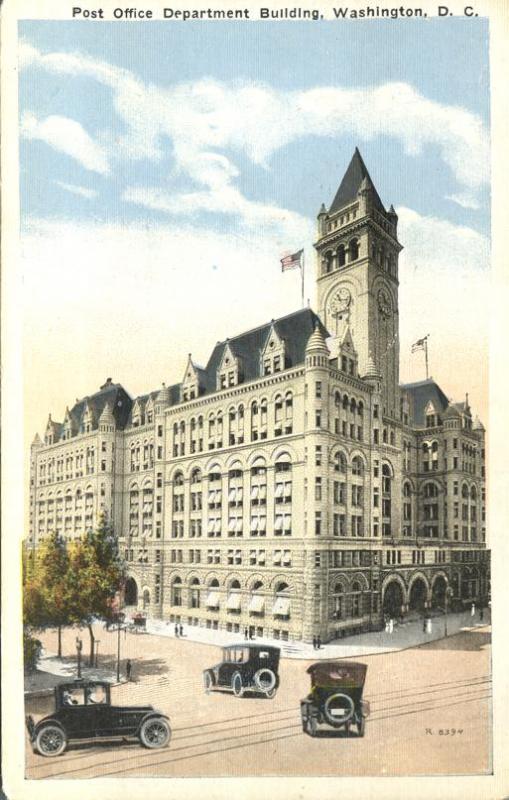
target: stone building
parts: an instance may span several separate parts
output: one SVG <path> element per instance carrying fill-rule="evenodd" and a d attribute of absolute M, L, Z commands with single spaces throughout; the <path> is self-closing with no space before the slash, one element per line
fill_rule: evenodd
<path fill-rule="evenodd" d="M 123 387 L 108 380 L 99 392 L 77 402 L 59 424 L 49 419 L 43 442 L 36 436 L 31 449 L 30 498 L 30 541 L 32 545 L 53 530 L 69 540 L 92 527 L 98 512 L 107 514 L 129 569 L 123 600 L 165 620 L 282 639 L 329 639 L 380 626 L 383 616 L 422 612 L 428 608 L 488 601 L 490 552 L 486 550 L 484 428 L 466 402 L 453 404 L 432 379 L 405 385 L 399 383 L 398 291 L 398 218 L 392 206 L 386 212 L 357 149 L 329 209 L 319 211 L 317 239 L 317 314 L 306 308 L 215 345 L 205 368 L 195 364 L 190 354 L 181 383 L 132 400 Z"/>

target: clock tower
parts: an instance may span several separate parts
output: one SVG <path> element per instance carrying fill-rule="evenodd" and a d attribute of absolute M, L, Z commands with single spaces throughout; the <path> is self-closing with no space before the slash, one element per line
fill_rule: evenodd
<path fill-rule="evenodd" d="M 398 254 L 402 248 L 397 239 L 397 216 L 392 205 L 386 212 L 357 147 L 329 210 L 323 204 L 318 215 L 317 266 L 317 296 L 319 316 L 333 338 L 333 343 L 341 340 L 345 327 L 349 328 L 358 355 L 359 373 L 361 377 L 368 372 L 368 362 L 375 365 L 382 377 L 382 400 L 386 415 L 395 418 L 399 411 L 399 330 L 398 307 Z"/>

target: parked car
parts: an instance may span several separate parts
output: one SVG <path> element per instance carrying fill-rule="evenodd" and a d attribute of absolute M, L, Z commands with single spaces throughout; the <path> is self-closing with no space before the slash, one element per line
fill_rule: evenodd
<path fill-rule="evenodd" d="M 225 647 L 222 651 L 222 661 L 216 665 L 204 671 L 204 684 L 206 693 L 212 690 L 231 690 L 235 696 L 240 697 L 246 692 L 252 692 L 264 695 L 268 698 L 273 698 L 279 686 L 278 668 L 280 656 L 280 648 L 263 645 L 239 644 Z"/>
<path fill-rule="evenodd" d="M 26 724 L 34 752 L 47 757 L 62 755 L 70 742 L 91 739 L 137 738 L 143 746 L 152 749 L 168 746 L 171 736 L 169 718 L 149 705 L 125 707 L 112 705 L 110 684 L 103 681 L 76 680 L 72 683 L 61 684 L 55 688 L 55 711 L 35 724 L 31 715 L 26 717 Z"/>
<path fill-rule="evenodd" d="M 301 703 L 302 730 L 312 736 L 316 735 L 320 723 L 338 730 L 344 728 L 348 736 L 352 724 L 356 724 L 358 736 L 364 737 L 366 718 L 369 714 L 369 703 L 362 698 L 367 668 L 366 664 L 328 661 L 314 663 L 306 670 L 311 677 L 311 692 Z"/>

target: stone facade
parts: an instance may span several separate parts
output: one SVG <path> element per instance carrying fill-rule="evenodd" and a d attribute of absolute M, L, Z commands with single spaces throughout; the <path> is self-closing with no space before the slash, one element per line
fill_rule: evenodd
<path fill-rule="evenodd" d="M 430 607 L 488 601 L 490 552 L 486 550 L 484 428 L 472 415 L 468 402 L 451 403 L 433 380 L 399 385 L 397 214 L 384 208 L 357 150 L 328 212 L 323 206 L 318 216 L 317 267 L 318 315 L 307 308 L 216 345 L 205 369 L 189 360 L 181 383 L 132 400 L 121 386 L 108 380 L 100 391 L 67 410 L 63 423 L 48 422 L 43 443 L 37 435 L 31 449 L 29 542 L 33 545 L 54 530 L 69 541 L 93 527 L 99 512 L 107 515 L 129 569 L 123 600 L 165 620 L 287 639 L 329 639 L 380 626 L 384 616 L 420 612 Z"/>

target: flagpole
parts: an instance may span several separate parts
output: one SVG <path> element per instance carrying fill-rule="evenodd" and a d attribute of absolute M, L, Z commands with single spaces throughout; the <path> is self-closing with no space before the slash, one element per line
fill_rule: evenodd
<path fill-rule="evenodd" d="M 302 251 L 301 273 L 301 284 L 302 304 L 302 308 L 304 308 L 304 273 L 305 257 L 305 253 L 303 249 Z"/>
<path fill-rule="evenodd" d="M 428 363 L 428 340 L 427 342 L 428 337 L 426 336 L 424 341 L 425 359 L 426 376 L 426 380 L 428 380 L 429 376 Z"/>

